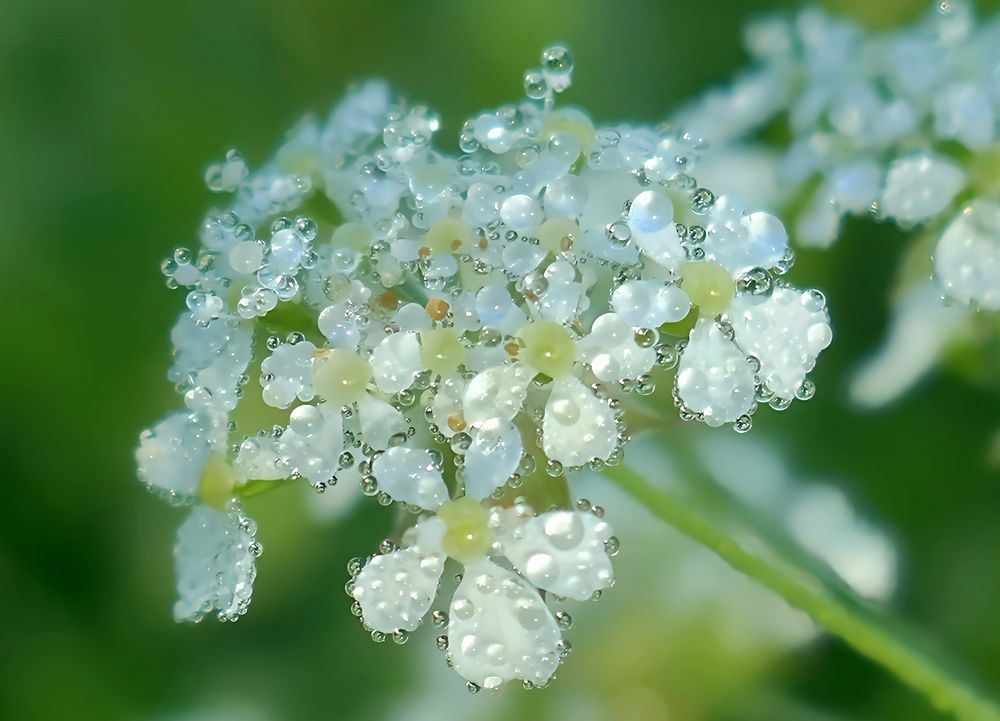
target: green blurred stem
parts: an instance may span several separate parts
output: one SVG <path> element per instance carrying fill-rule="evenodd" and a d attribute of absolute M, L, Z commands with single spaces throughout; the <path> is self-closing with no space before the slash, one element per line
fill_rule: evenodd
<path fill-rule="evenodd" d="M 747 550 L 708 519 L 675 494 L 650 484 L 639 474 L 625 466 L 608 467 L 604 473 L 657 517 L 717 554 L 732 567 L 775 592 L 790 605 L 806 613 L 818 624 L 850 645 L 862 654 L 885 667 L 914 689 L 925 695 L 935 707 L 963 721 L 1000 721 L 1000 708 L 965 683 L 937 665 L 929 658 L 895 637 L 878 623 L 791 576 L 780 568 Z"/>
<path fill-rule="evenodd" d="M 247 481 L 236 488 L 234 494 L 237 498 L 244 499 L 264 494 L 285 487 L 291 483 L 296 479 L 286 478 L 287 479 L 269 480 L 262 480 L 256 479 Z"/>

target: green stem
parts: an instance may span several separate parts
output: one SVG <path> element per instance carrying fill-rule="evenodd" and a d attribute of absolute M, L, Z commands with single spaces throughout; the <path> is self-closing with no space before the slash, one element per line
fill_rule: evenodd
<path fill-rule="evenodd" d="M 640 475 L 625 466 L 608 467 L 604 473 L 655 515 L 718 555 L 732 567 L 775 592 L 790 605 L 804 612 L 829 632 L 838 636 L 862 654 L 885 667 L 914 689 L 926 696 L 934 706 L 962 721 L 1000 721 L 1000 709 L 990 700 L 936 664 L 928 657 L 892 635 L 877 622 L 829 597 L 807 584 L 793 578 L 778 566 L 748 551 L 708 519 L 671 492 L 651 485 Z"/>

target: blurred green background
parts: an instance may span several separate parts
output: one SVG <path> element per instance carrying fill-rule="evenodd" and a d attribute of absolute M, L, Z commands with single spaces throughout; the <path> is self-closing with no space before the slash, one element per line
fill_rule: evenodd
<path fill-rule="evenodd" d="M 353 79 L 382 74 L 409 97 L 438 107 L 446 120 L 440 139 L 453 145 L 465 114 L 519 97 L 521 73 L 553 39 L 567 42 L 576 57 L 576 83 L 566 98 L 601 120 L 656 121 L 681 100 L 726 77 L 745 60 L 738 37 L 744 18 L 780 6 L 740 2 L 325 2 L 244 0 L 159 2 L 2 0 L 0 8 L 0 203 L 3 218 L 0 292 L 7 317 L 1 364 L 5 476 L 0 485 L 0 719 L 268 719 L 448 717 L 746 719 L 940 719 L 898 681 L 829 638 L 775 653 L 706 651 L 705 636 L 670 630 L 685 625 L 685 615 L 660 619 L 655 608 L 635 618 L 590 609 L 564 677 L 543 693 L 468 698 L 458 678 L 428 674 L 430 632 L 418 634 L 406 649 L 373 645 L 351 615 L 342 587 L 348 558 L 368 552 L 389 529 L 392 518 L 370 503 L 334 524 L 305 511 L 312 498 L 288 489 L 252 506 L 265 548 L 251 613 L 236 625 L 175 626 L 170 545 L 182 514 L 147 494 L 135 480 L 132 455 L 139 430 L 180 403 L 164 377 L 170 361 L 168 334 L 183 299 L 165 288 L 157 265 L 175 245 L 194 245 L 200 219 L 212 200 L 201 183 L 204 167 L 234 145 L 259 164 L 303 112 L 324 112 Z M 827 291 L 838 337 L 817 368 L 818 397 L 783 414 L 762 412 L 751 435 L 769 439 L 802 474 L 832 478 L 897 541 L 902 559 L 895 607 L 963 660 L 987 689 L 1000 690 L 1000 541 L 998 473 L 988 454 L 1000 425 L 997 394 L 947 373 L 936 375 L 902 401 L 878 413 L 858 413 L 846 401 L 847 376 L 885 332 L 889 281 L 908 239 L 893 230 L 857 221 L 831 254 L 802 253 L 792 278 Z M 924 2 L 844 0 L 834 6 L 882 26 L 914 17 Z M 645 570 L 668 586 L 683 583 L 667 554 Z M 596 668 L 609 702 L 600 708 L 585 699 Z M 709 617 L 696 627 L 705 635 L 726 621 Z M 706 558 L 706 574 L 730 573 Z M 613 594 L 631 593 L 624 578 Z"/>

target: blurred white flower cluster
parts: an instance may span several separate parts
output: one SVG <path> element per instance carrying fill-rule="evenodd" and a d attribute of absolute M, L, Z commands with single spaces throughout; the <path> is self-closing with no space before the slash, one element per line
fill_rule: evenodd
<path fill-rule="evenodd" d="M 870 215 L 905 229 L 920 228 L 926 240 L 917 251 L 924 259 L 909 262 L 918 272 L 905 272 L 889 344 L 854 382 L 853 393 L 859 402 L 876 406 L 903 391 L 936 361 L 943 347 L 965 330 L 966 317 L 958 311 L 942 312 L 931 307 L 934 295 L 975 308 L 1000 311 L 1000 143 L 1000 18 L 976 19 L 971 4 L 946 0 L 913 25 L 889 31 L 871 31 L 852 20 L 809 7 L 793 17 L 772 17 L 748 26 L 744 41 L 754 64 L 728 86 L 710 91 L 675 115 L 676 122 L 711 141 L 704 177 L 743 175 L 749 198 L 794 217 L 794 237 L 805 246 L 828 247 L 837 239 L 846 215 Z"/>
<path fill-rule="evenodd" d="M 231 194 L 228 206 L 205 219 L 198 252 L 179 249 L 162 266 L 170 286 L 186 289 L 186 307 L 171 334 L 176 353 L 170 373 L 185 407 L 143 433 L 137 455 L 140 477 L 149 487 L 195 509 L 182 528 L 175 551 L 179 582 L 178 619 L 237 618 L 247 610 L 259 547 L 240 501 L 289 479 L 304 479 L 320 492 L 344 484 L 415 514 L 399 545 L 387 540 L 373 557 L 352 562 L 347 590 L 372 637 L 403 642 L 426 614 L 447 632 L 438 639 L 451 665 L 476 690 L 518 680 L 532 687 L 547 684 L 569 644 L 561 638 L 569 615 L 549 609 L 546 598 L 590 599 L 614 583 L 610 560 L 619 547 L 601 508 L 572 499 L 567 474 L 621 463 L 628 436 L 627 410 L 660 387 L 669 388 L 682 417 L 746 431 L 760 402 L 779 410 L 815 392 L 807 376 L 833 335 L 821 292 L 797 290 L 782 279 L 793 259 L 781 221 L 698 185 L 691 173 L 702 142 L 669 128 L 622 125 L 597 128 L 583 111 L 555 106 L 555 95 L 569 87 L 573 63 L 567 49 L 555 46 L 524 77 L 525 102 L 477 114 L 462 127 L 457 155 L 440 152 L 430 143 L 441 121 L 425 106 L 405 104 L 377 80 L 355 87 L 325 121 L 308 117 L 294 129 L 271 161 L 252 173 L 242 155 L 232 151 L 206 174 L 210 189 Z M 448 558 L 464 567 L 447 612 L 429 612 Z"/>

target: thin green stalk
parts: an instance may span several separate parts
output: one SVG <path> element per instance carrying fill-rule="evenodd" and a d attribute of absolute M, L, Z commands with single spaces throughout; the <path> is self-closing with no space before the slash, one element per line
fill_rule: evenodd
<path fill-rule="evenodd" d="M 775 592 L 790 605 L 806 613 L 818 624 L 869 658 L 885 667 L 914 689 L 926 696 L 935 707 L 963 721 L 1000 721 L 1000 708 L 965 682 L 949 673 L 927 656 L 896 637 L 873 618 L 868 617 L 794 578 L 778 566 L 750 552 L 675 494 L 650 484 L 639 474 L 624 466 L 608 467 L 604 473 L 655 515 L 718 555 L 732 567 Z"/>

